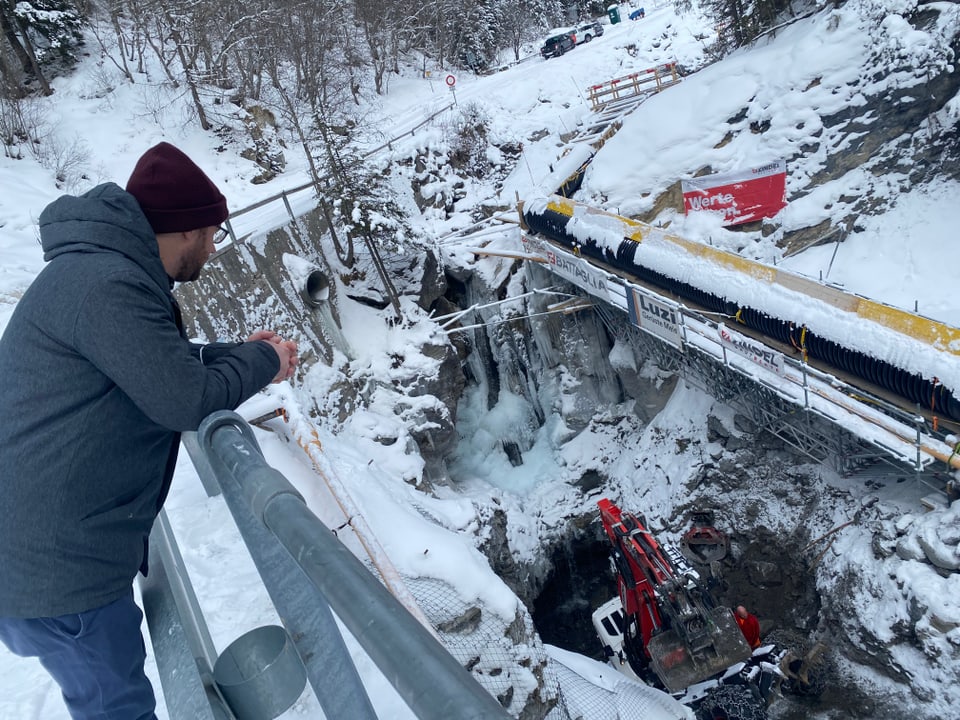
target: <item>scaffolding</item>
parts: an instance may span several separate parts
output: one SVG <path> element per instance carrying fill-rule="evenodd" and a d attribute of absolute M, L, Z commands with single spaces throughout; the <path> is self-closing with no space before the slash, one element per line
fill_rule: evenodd
<path fill-rule="evenodd" d="M 922 415 L 911 413 L 791 357 L 783 357 L 779 360 L 789 372 L 791 383 L 777 377 L 749 360 L 729 352 L 715 337 L 721 324 L 691 309 L 631 283 L 621 277 L 595 270 L 593 279 L 580 285 L 577 273 L 563 272 L 564 263 L 537 263 L 552 275 L 551 284 L 559 277 L 590 298 L 595 312 L 615 341 L 629 343 L 639 357 L 648 358 L 664 371 L 674 374 L 735 409 L 759 431 L 769 433 L 814 462 L 828 466 L 845 476 L 881 462 L 902 473 L 909 474 L 942 493 L 941 471 L 951 469 L 950 446 L 942 436 L 927 425 Z M 634 323 L 636 318 L 629 317 L 632 292 L 677 308 L 679 344 Z M 550 252 L 572 264 L 586 262 L 551 245 Z M 596 273 L 606 274 L 606 283 L 597 283 Z M 946 466 L 937 462 L 949 458 Z"/>

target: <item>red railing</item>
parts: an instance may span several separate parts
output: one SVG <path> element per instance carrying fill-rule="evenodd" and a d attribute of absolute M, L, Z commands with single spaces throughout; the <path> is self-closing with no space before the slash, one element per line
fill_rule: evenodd
<path fill-rule="evenodd" d="M 650 93 L 658 92 L 680 81 L 680 77 L 675 63 L 667 63 L 589 87 L 588 93 L 593 109 L 598 110 L 608 103 L 627 98 Z"/>

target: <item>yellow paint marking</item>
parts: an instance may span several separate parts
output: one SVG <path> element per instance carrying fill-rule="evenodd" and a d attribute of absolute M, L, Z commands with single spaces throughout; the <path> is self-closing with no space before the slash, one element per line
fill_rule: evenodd
<path fill-rule="evenodd" d="M 854 312 L 861 318 L 871 321 L 953 355 L 960 355 L 960 329 L 952 326 L 849 293 L 788 273 L 782 273 L 775 268 L 723 250 L 665 233 L 645 223 L 593 208 L 559 196 L 552 196 L 547 205 L 548 210 L 573 218 L 578 206 L 588 214 L 600 214 L 620 220 L 624 228 L 623 238 L 637 242 L 654 233 L 692 255 L 767 283 L 774 284 L 822 301 L 843 311 Z"/>

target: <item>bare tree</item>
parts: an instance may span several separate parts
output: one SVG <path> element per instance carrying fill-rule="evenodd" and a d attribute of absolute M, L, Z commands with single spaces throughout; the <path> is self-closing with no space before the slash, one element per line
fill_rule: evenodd
<path fill-rule="evenodd" d="M 8 45 L 18 59 L 23 74 L 28 82 L 32 79 L 37 81 L 44 95 L 49 95 L 53 92 L 40 64 L 28 20 L 19 9 L 19 4 L 13 0 L 0 0 L 0 28 Z"/>
<path fill-rule="evenodd" d="M 189 89 L 192 100 L 194 104 L 201 127 L 205 130 L 210 130 L 211 126 L 205 112 L 198 88 L 199 73 L 196 66 L 196 59 L 201 45 L 195 42 L 190 42 L 181 31 L 181 26 L 174 17 L 169 7 L 165 6 L 163 12 L 168 25 L 170 37 L 174 44 L 176 52 L 183 70 L 183 75 Z"/>
<path fill-rule="evenodd" d="M 384 77 L 390 66 L 392 55 L 391 48 L 395 47 L 397 42 L 394 21 L 391 11 L 395 6 L 383 4 L 374 0 L 355 0 L 355 14 L 360 25 L 369 55 L 370 64 L 372 69 L 375 89 L 377 94 L 384 94 Z"/>
<path fill-rule="evenodd" d="M 130 83 L 135 82 L 129 64 L 138 54 L 142 57 L 142 46 L 139 53 L 135 47 L 138 41 L 142 42 L 141 36 L 123 16 L 124 8 L 122 0 L 111 0 L 96 10 L 89 28 L 100 47 L 103 55 L 119 70 Z"/>

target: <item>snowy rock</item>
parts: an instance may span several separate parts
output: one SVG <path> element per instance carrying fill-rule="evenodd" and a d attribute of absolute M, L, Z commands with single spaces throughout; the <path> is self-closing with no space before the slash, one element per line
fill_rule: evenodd
<path fill-rule="evenodd" d="M 960 628 L 960 621 L 951 617 L 944 618 L 935 613 L 931 613 L 929 620 L 931 627 L 935 629 L 938 632 L 945 635 L 954 631 Z"/>
<path fill-rule="evenodd" d="M 897 540 L 896 547 L 896 554 L 902 560 L 926 561 L 927 558 L 923 548 L 919 545 L 916 535 L 906 535 Z"/>
<path fill-rule="evenodd" d="M 618 340 L 608 357 L 610 366 L 615 373 L 624 394 L 635 401 L 634 406 L 635 415 L 644 423 L 650 422 L 668 401 L 678 379 L 675 375 L 663 376 L 657 369 L 646 364 L 639 365 L 630 344 Z"/>
<path fill-rule="evenodd" d="M 922 553 L 922 557 L 942 571 L 954 572 L 960 569 L 960 513 L 952 509 L 933 512 L 915 518 L 911 518 L 910 522 L 902 521 L 897 524 L 898 529 L 902 528 L 901 532 L 906 532 L 905 538 L 909 538 L 908 543 L 911 547 L 910 552 L 915 556 L 917 547 Z"/>
<path fill-rule="evenodd" d="M 909 513 L 905 513 L 896 518 L 895 526 L 897 533 L 902 534 L 906 532 L 915 521 L 915 516 Z"/>
<path fill-rule="evenodd" d="M 717 464 L 718 474 L 720 476 L 725 476 L 732 475 L 738 471 L 740 467 L 739 464 L 733 456 L 725 454 L 724 456 L 720 458 Z"/>
<path fill-rule="evenodd" d="M 941 540 L 940 531 L 943 526 L 930 527 L 925 529 L 916 535 L 916 542 L 926 557 L 932 564 L 941 569 L 955 571 L 960 569 L 960 554 L 955 543 L 951 546 Z"/>
<path fill-rule="evenodd" d="M 873 534 L 871 541 L 871 548 L 875 556 L 881 559 L 891 557 L 896 551 L 896 537 L 892 535 L 884 535 L 880 530 Z"/>
<path fill-rule="evenodd" d="M 773 587 L 782 585 L 783 581 L 781 569 L 777 564 L 770 562 L 756 561 L 752 561 L 747 563 L 748 572 L 753 583 L 758 586 L 763 587 Z"/>
<path fill-rule="evenodd" d="M 482 610 L 476 606 L 471 606 L 460 615 L 450 620 L 438 624 L 437 630 L 446 633 L 470 634 L 476 631 L 480 624 L 482 617 Z"/>
<path fill-rule="evenodd" d="M 728 430 L 723 422 L 719 418 L 714 415 L 710 415 L 707 419 L 707 437 L 709 441 L 723 443 L 731 437 L 732 433 Z"/>

